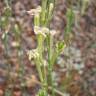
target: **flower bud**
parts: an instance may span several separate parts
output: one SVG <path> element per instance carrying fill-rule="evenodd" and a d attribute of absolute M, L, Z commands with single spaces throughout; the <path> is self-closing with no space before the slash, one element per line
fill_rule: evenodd
<path fill-rule="evenodd" d="M 34 50 L 29 50 L 27 53 L 29 60 L 30 60 L 34 58 L 35 59 L 39 57 L 39 53 L 38 53 L 37 49 L 32 49 Z"/>

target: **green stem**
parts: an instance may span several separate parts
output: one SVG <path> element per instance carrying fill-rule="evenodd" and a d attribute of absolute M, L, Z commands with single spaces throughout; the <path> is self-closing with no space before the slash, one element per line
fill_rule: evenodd
<path fill-rule="evenodd" d="M 38 43 L 38 51 L 40 56 L 39 56 L 37 64 L 37 67 L 41 81 L 41 83 L 45 85 L 46 87 L 47 85 L 47 80 L 46 75 L 46 71 L 43 59 L 44 45 L 43 46 L 44 41 L 44 37 L 42 35 L 38 35 L 38 39 L 37 37 Z M 47 88 L 45 88 L 46 92 L 47 95 Z M 36 60 L 35 59 L 35 61 L 36 61 Z"/>
<path fill-rule="evenodd" d="M 53 48 L 52 50 L 53 44 L 53 40 L 52 35 L 51 37 L 49 33 L 47 40 L 48 54 L 48 80 L 49 82 L 50 80 L 49 85 L 52 86 L 52 96 L 55 96 L 54 89 L 54 84 L 52 76 L 53 68 L 51 61 L 52 56 L 53 52 Z"/>

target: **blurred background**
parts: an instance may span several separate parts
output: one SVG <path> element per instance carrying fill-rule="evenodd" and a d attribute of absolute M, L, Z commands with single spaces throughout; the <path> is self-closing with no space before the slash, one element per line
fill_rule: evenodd
<path fill-rule="evenodd" d="M 55 84 L 56 88 L 66 94 L 63 96 L 96 96 L 96 0 L 88 0 L 90 1 L 86 3 L 86 6 L 85 5 L 83 6 L 83 0 L 56 0 L 56 6 L 54 11 L 54 15 L 51 22 L 50 23 L 50 27 L 54 29 L 58 30 L 58 32 L 55 37 L 55 40 L 61 40 L 65 39 L 67 43 L 68 44 L 63 53 L 59 56 L 56 64 L 54 68 L 53 77 L 55 81 Z M 40 87 L 39 85 L 34 83 L 32 80 L 37 80 L 38 78 L 38 74 L 36 70 L 34 62 L 30 62 L 26 53 L 26 51 L 32 49 L 36 47 L 36 40 L 33 28 L 33 16 L 31 16 L 25 11 L 29 11 L 31 9 L 36 8 L 39 4 L 40 6 L 40 0 L 9 0 L 9 5 L 7 6 L 6 3 L 8 0 L 0 0 L 0 96 L 4 96 L 4 91 L 8 88 L 12 88 L 13 90 L 13 95 L 11 96 L 22 96 L 21 87 L 22 83 L 22 79 L 27 80 L 31 81 L 26 84 L 28 85 L 24 85 L 27 95 L 25 96 L 35 96 L 35 95 Z M 67 18 L 65 14 L 66 14 L 68 8 L 73 8 L 73 10 L 75 14 L 74 24 L 72 26 L 72 31 L 68 36 L 67 38 L 64 33 L 64 32 L 67 22 L 66 18 Z M 18 42 L 16 42 L 16 40 L 14 32 L 14 27 L 15 23 L 19 25 L 20 39 L 20 47 L 21 45 L 20 53 L 20 62 L 18 61 L 18 51 L 16 46 L 18 46 Z M 6 5 L 7 7 L 9 6 L 11 9 L 11 15 L 9 14 L 10 15 L 9 19 L 9 23 L 7 24 L 6 29 L 2 27 L 2 20 L 3 22 L 7 13 L 8 16 L 8 10 L 6 14 L 5 14 L 6 9 Z M 7 49 L 7 54 L 9 55 L 6 55 L 6 48 L 4 44 L 4 40 L 2 40 L 2 36 L 3 36 L 7 28 L 8 31 L 7 44 L 6 43 Z M 18 69 L 22 66 L 18 64 L 21 63 L 24 69 L 23 76 L 21 80 L 19 75 L 18 77 Z M 82 12 L 82 6 L 86 8 L 85 9 L 84 12 Z"/>

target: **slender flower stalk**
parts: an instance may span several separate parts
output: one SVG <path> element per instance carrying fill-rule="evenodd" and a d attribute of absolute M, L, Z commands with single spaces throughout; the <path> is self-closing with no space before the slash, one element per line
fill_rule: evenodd
<path fill-rule="evenodd" d="M 33 57 L 36 64 L 36 67 L 38 71 L 41 83 L 43 84 L 41 85 L 47 86 L 47 87 L 43 88 L 45 87 L 42 87 L 43 92 L 41 91 L 40 90 L 39 94 L 44 94 L 41 96 L 47 96 L 48 94 L 48 89 L 48 85 L 52 86 L 52 96 L 55 96 L 54 87 L 54 83 L 52 75 L 53 70 L 53 66 L 58 56 L 61 52 L 61 51 L 64 47 L 63 48 L 63 44 L 62 42 L 62 46 L 59 44 L 58 44 L 58 49 L 57 46 L 55 50 L 53 50 L 54 34 L 55 36 L 56 32 L 55 30 L 51 30 L 48 28 L 47 28 L 49 25 L 49 23 L 51 19 L 53 14 L 53 10 L 55 6 L 54 7 L 55 3 L 55 0 L 42 0 L 42 4 L 40 8 L 40 6 L 35 9 L 30 10 L 32 11 L 28 11 L 29 14 L 34 15 L 34 31 L 36 35 L 37 39 L 37 44 L 38 44 L 36 49 L 32 50 L 28 52 L 29 57 L 30 61 Z M 46 72 L 46 67 L 44 63 L 44 52 L 45 48 L 44 43 L 46 43 L 46 44 L 48 55 L 47 67 L 48 73 L 48 78 Z M 39 11 L 37 10 L 38 8 L 39 10 Z M 42 95 L 37 95 L 40 96 Z M 60 48 L 59 46 L 61 46 Z M 34 11 L 35 10 L 35 13 Z"/>
<path fill-rule="evenodd" d="M 34 15 L 34 33 L 36 34 L 37 42 L 37 47 L 36 49 L 32 49 L 31 51 L 29 50 L 28 52 L 29 60 L 34 59 L 35 63 L 36 63 L 36 67 L 38 71 L 39 76 L 41 83 L 42 87 L 41 85 L 41 89 L 37 95 L 38 96 L 48 96 L 48 89 L 49 87 L 47 86 L 51 86 L 52 94 L 52 96 L 55 96 L 55 90 L 53 78 L 52 76 L 53 70 L 54 65 L 57 59 L 57 58 L 64 49 L 66 46 L 65 41 L 58 41 L 54 47 L 54 36 L 57 32 L 58 31 L 49 28 L 49 23 L 52 18 L 53 14 L 53 11 L 55 7 L 55 0 L 41 0 L 42 3 L 40 8 L 40 5 L 38 9 L 38 7 L 35 9 L 30 10 L 32 11 L 28 11 L 30 15 Z M 66 16 L 67 14 L 67 23 L 68 23 L 65 32 L 66 30 L 66 34 L 69 34 L 72 30 L 73 19 L 74 15 L 72 10 L 70 9 L 68 9 Z M 46 47 L 47 49 L 47 61 L 46 58 L 44 58 L 44 54 Z M 45 67 L 45 61 L 47 62 Z M 33 11 L 35 10 L 36 12 Z M 38 10 L 39 8 L 39 12 Z M 34 13 L 36 14 L 33 14 Z M 49 72 L 46 72 L 47 71 Z"/>

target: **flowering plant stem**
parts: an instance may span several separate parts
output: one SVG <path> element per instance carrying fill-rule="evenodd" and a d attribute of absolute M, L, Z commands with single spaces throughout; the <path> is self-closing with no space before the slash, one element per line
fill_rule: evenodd
<path fill-rule="evenodd" d="M 35 31 L 35 27 L 34 28 L 34 30 L 37 34 L 36 33 L 37 39 L 37 49 L 39 56 L 36 57 L 36 55 L 34 59 L 36 64 L 36 67 L 38 71 L 41 83 L 43 83 L 41 84 L 45 86 L 44 88 L 42 85 L 43 94 L 42 92 L 43 96 L 47 96 L 48 94 L 48 85 L 49 83 L 51 87 L 52 85 L 52 96 L 54 96 L 54 92 L 53 88 L 54 89 L 52 77 L 52 71 L 53 69 L 51 59 L 52 61 L 52 57 L 53 49 L 52 51 L 53 43 L 53 35 L 52 37 L 50 33 L 46 33 L 51 31 L 46 27 L 49 27 L 49 21 L 51 20 L 53 13 L 52 13 L 54 8 L 55 2 L 55 0 L 42 0 L 41 7 L 37 8 L 40 12 L 38 14 L 37 12 L 35 16 L 34 14 L 34 25 L 37 29 Z M 48 53 L 48 61 L 47 68 L 48 68 L 47 70 L 46 68 L 44 60 L 44 56 L 45 46 L 44 47 L 45 40 L 47 41 L 46 44 L 47 49 Z M 47 76 L 47 71 L 48 70 L 48 79 Z M 39 34 L 37 33 L 40 32 Z M 50 80 L 50 84 L 49 82 Z M 40 93 L 41 95 L 41 92 Z"/>
<path fill-rule="evenodd" d="M 45 73 L 45 74 L 43 74 L 45 78 L 44 79 L 45 84 L 48 86 L 48 82 L 49 80 L 50 82 L 50 86 L 52 86 L 52 96 L 54 96 L 54 88 L 52 76 L 52 72 L 53 68 L 51 62 L 52 52 L 53 54 L 52 49 L 53 43 L 53 39 L 51 35 L 50 34 L 46 36 L 48 36 L 47 40 L 48 38 L 47 42 L 48 40 L 47 44 L 48 42 L 47 46 L 48 54 L 48 78 L 46 78 L 46 74 L 46 70 L 44 66 L 44 72 L 42 73 Z M 42 12 L 41 13 L 42 17 L 41 15 L 42 19 L 41 20 L 43 21 L 39 22 L 43 25 L 41 26 L 48 26 L 49 23 L 52 17 L 50 17 L 54 14 L 53 13 L 52 14 L 53 10 L 55 2 L 52 2 L 53 1 L 55 0 L 50 0 L 52 1 L 48 0 L 42 0 Z M 54 5 L 52 6 L 51 7 L 51 3 Z M 41 49 L 39 51 L 42 49 L 44 49 L 44 48 L 41 47 Z M 40 47 L 38 44 L 38 49 Z M 40 40 L 37 41 L 40 43 Z M 48 92 L 48 87 L 47 88 L 46 92 L 47 90 Z M 41 52 L 42 55 L 43 50 Z M 40 45 L 43 46 L 43 44 Z M 53 7 L 52 9 L 50 8 Z M 48 93 L 47 94 L 48 96 Z"/>
<path fill-rule="evenodd" d="M 53 11 L 55 7 L 55 0 L 40 0 L 42 1 L 41 6 L 40 8 L 40 6 L 35 9 L 33 9 L 30 11 L 27 12 L 31 15 L 34 15 L 34 31 L 36 35 L 37 41 L 37 48 L 32 50 L 28 52 L 30 61 L 33 58 L 36 64 L 36 67 L 38 71 L 39 77 L 41 82 L 42 88 L 37 95 L 38 96 L 48 96 L 48 91 L 50 85 L 51 88 L 52 96 L 53 96 L 57 95 L 55 94 L 54 81 L 52 75 L 53 77 L 52 72 L 53 74 L 53 68 L 57 58 L 65 47 L 66 47 L 65 45 L 65 41 L 58 41 L 55 46 L 54 43 L 54 36 L 56 32 L 56 31 L 50 29 L 49 25 L 50 21 L 51 20 L 53 15 Z M 68 23 L 65 31 L 68 35 L 71 31 L 71 27 L 73 22 L 73 13 L 71 9 L 69 11 L 68 9 L 67 15 L 67 19 Z M 47 58 L 44 58 L 45 54 L 45 50 L 47 53 Z M 44 62 L 46 61 L 47 63 Z"/>
<path fill-rule="evenodd" d="M 54 96 L 54 84 L 53 86 L 54 82 L 53 84 L 52 71 L 53 71 L 52 60 L 51 60 L 53 52 L 52 48 L 53 46 L 53 40 L 52 36 L 49 35 L 49 37 L 47 41 L 49 42 L 46 42 L 50 44 L 47 44 L 48 48 L 48 74 L 49 72 L 48 77 L 48 81 L 50 81 L 50 86 L 52 86 L 52 96 Z"/>

